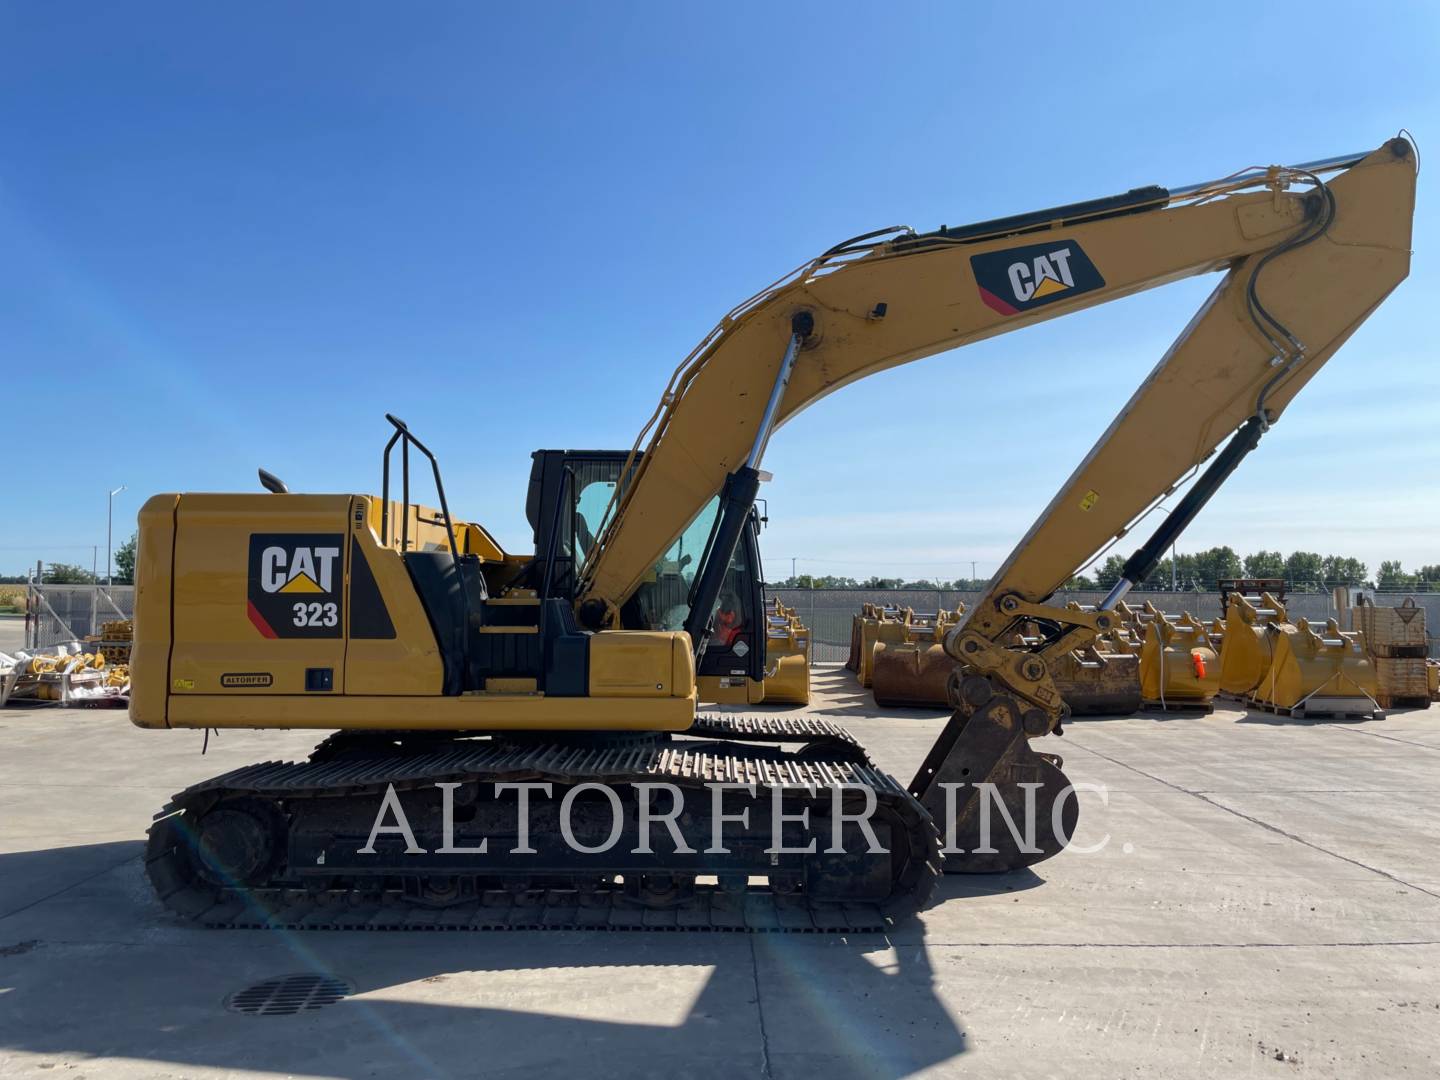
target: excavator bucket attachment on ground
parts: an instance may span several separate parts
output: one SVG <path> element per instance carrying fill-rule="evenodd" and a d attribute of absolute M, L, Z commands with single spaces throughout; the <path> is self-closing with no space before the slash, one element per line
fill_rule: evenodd
<path fill-rule="evenodd" d="M 951 674 L 959 665 L 940 645 L 880 643 L 875 650 L 873 663 L 872 690 L 876 704 L 882 706 L 930 707 L 938 708 L 948 707 L 946 689 Z"/>
<path fill-rule="evenodd" d="M 1212 710 L 1211 702 L 1220 689 L 1220 658 L 1209 637 L 1207 628 L 1187 611 L 1173 621 L 1163 616 L 1148 623 L 1139 659 L 1141 695 L 1146 708 Z"/>
<path fill-rule="evenodd" d="M 881 642 L 892 643 L 905 642 L 914 612 L 908 608 L 901 609 L 877 607 L 874 616 L 863 618 L 860 628 L 860 644 L 857 673 L 861 685 L 867 688 L 871 686 L 873 675 L 873 659 L 877 644 Z"/>
<path fill-rule="evenodd" d="M 1273 622 L 1266 631 L 1273 639 L 1273 655 L 1270 667 L 1248 702 L 1270 711 L 1299 718 L 1314 715 L 1374 717 L 1378 712 L 1376 675 L 1361 634 L 1341 631 L 1333 618 L 1318 628 L 1302 617 L 1296 624 Z"/>
<path fill-rule="evenodd" d="M 942 644 L 945 634 L 958 623 L 964 612 L 963 603 L 953 611 L 942 610 L 933 615 L 913 615 L 906 627 L 906 641 L 885 640 L 895 635 L 892 629 L 881 627 L 881 639 L 874 646 L 871 658 L 871 689 L 877 705 L 945 708 L 950 706 L 947 694 L 947 686 L 951 675 L 960 665 L 945 652 Z"/>
<path fill-rule="evenodd" d="M 852 617 L 852 622 L 848 655 L 844 666 L 851 671 L 858 674 L 860 665 L 859 661 L 863 635 L 863 625 L 866 620 L 874 617 L 874 610 L 873 605 L 866 603 L 859 614 Z"/>
<path fill-rule="evenodd" d="M 769 704 L 808 705 L 810 700 L 810 633 L 793 610 L 772 600 L 767 602 L 766 672 L 764 680 L 764 703 Z"/>
<path fill-rule="evenodd" d="M 1228 695 L 1247 698 L 1255 692 L 1271 668 L 1275 639 L 1266 629 L 1272 624 L 1285 623 L 1288 617 L 1282 602 L 1272 593 L 1266 592 L 1256 596 L 1246 596 L 1239 593 L 1228 594 L 1225 601 L 1225 614 L 1218 624 L 1223 627 L 1220 637 L 1220 690 Z"/>
<path fill-rule="evenodd" d="M 1068 653 L 1052 664 L 1051 677 L 1073 716 L 1121 716 L 1133 714 L 1141 704 L 1138 647 L 1132 647 L 1123 636 L 1123 627 L 1117 627 L 1088 646 Z M 1072 601 L 1065 606 L 1069 610 L 1088 612 L 1095 608 Z"/>
<path fill-rule="evenodd" d="M 1122 716 L 1134 714 L 1141 706 L 1140 667 L 1138 654 L 1114 651 L 1114 645 L 1104 638 L 1091 645 L 1063 656 L 1051 672 L 1053 681 L 1074 716 Z"/>

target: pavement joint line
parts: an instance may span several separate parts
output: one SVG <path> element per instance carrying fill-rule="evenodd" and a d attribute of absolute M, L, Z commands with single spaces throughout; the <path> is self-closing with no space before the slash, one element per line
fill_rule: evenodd
<path fill-rule="evenodd" d="M 46 895 L 12 910 L 0 914 L 0 922 L 62 895 L 74 889 L 112 872 L 129 863 L 141 858 L 142 852 L 137 853 Z"/>
<path fill-rule="evenodd" d="M 1440 893 L 1420 886 L 1381 869 L 1340 854 L 1262 820 L 1225 805 L 1201 792 L 1191 790 L 1076 742 L 1071 742 L 1074 746 L 1128 770 L 1144 776 L 1176 791 L 1189 795 L 1225 812 L 1307 847 L 1383 877 L 1393 882 L 1439 900 Z"/>
<path fill-rule="evenodd" d="M 1414 746 L 1434 751 L 1440 751 L 1440 747 L 1412 740 L 1360 729 L 1340 727 L 1335 730 L 1360 735 L 1365 735 L 1410 746 Z"/>
<path fill-rule="evenodd" d="M 769 1080 L 773 1080 L 768 1034 L 765 1023 L 763 1001 L 762 1003 L 758 964 L 758 958 L 755 945 L 755 935 L 750 935 L 750 951 L 752 962 L 752 975 L 758 1024 L 760 1032 L 761 1068 L 761 1075 Z"/>

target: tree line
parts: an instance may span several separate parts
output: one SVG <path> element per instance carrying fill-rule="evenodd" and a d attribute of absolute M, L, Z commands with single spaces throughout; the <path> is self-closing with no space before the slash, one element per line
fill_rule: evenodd
<path fill-rule="evenodd" d="M 52 563 L 44 565 L 42 584 L 89 584 L 104 583 L 107 577 L 103 571 L 97 573 L 76 564 L 64 563 Z M 114 550 L 113 557 L 114 568 L 112 580 L 114 584 L 133 584 L 135 563 L 139 534 L 135 534 Z M 23 584 L 31 581 L 31 576 L 11 575 L 0 577 L 0 584 Z"/>
<path fill-rule="evenodd" d="M 1353 557 L 1295 551 L 1286 556 L 1283 552 L 1262 550 L 1243 556 L 1227 545 L 1177 556 L 1173 570 L 1170 557 L 1162 559 L 1140 588 L 1158 591 L 1170 591 L 1173 583 L 1179 591 L 1213 591 L 1218 581 L 1227 578 L 1282 578 L 1292 591 L 1317 591 L 1343 585 L 1388 590 L 1440 591 L 1440 564 L 1424 565 L 1412 572 L 1405 570 L 1399 560 L 1383 560 L 1373 577 L 1365 563 Z M 769 584 L 777 588 L 810 589 L 924 590 L 979 591 L 989 579 L 964 579 L 944 580 L 873 576 L 863 579 L 845 576 L 800 574 Z M 1066 583 L 1067 590 L 1107 590 L 1119 580 L 1126 560 L 1122 555 L 1111 555 L 1087 574 L 1079 574 Z"/>
<path fill-rule="evenodd" d="M 1366 564 L 1357 558 L 1300 551 L 1289 553 L 1262 550 L 1241 557 L 1229 545 L 1177 556 L 1173 580 L 1180 591 L 1212 591 L 1222 578 L 1279 578 L 1285 580 L 1292 591 L 1315 591 L 1345 585 L 1391 591 L 1408 589 L 1423 592 L 1440 592 L 1440 563 L 1421 566 L 1412 572 L 1405 570 L 1399 560 L 1383 560 L 1372 577 Z M 774 588 L 827 589 L 981 591 L 989 579 L 941 579 L 870 576 L 861 580 L 851 576 L 798 574 L 769 584 Z M 1077 575 L 1065 585 L 1068 590 L 1108 590 L 1120 577 L 1126 558 L 1112 554 L 1088 574 Z M 45 566 L 44 584 L 93 584 L 98 576 L 79 565 L 56 563 Z M 138 537 L 133 535 L 114 552 L 114 584 L 132 584 Z M 1172 584 L 1171 558 L 1166 557 L 1139 588 L 1169 592 Z M 0 583 L 25 583 L 27 576 L 0 577 Z"/>

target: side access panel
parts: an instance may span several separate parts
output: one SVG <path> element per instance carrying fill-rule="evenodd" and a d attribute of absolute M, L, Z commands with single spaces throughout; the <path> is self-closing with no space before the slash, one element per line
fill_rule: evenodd
<path fill-rule="evenodd" d="M 336 695 L 344 693 L 347 558 L 351 497 L 346 495 L 186 494 L 180 498 L 176 518 L 172 581 L 172 643 L 168 688 L 171 695 Z"/>

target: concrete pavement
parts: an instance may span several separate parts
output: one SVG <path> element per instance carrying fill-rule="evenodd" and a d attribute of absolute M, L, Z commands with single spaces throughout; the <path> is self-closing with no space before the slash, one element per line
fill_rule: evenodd
<path fill-rule="evenodd" d="M 822 936 L 585 933 L 411 934 L 219 932 L 191 929 L 172 920 L 151 897 L 140 866 L 141 839 L 152 814 L 175 789 L 244 763 L 304 755 L 316 740 L 301 733 L 222 732 L 202 758 L 200 732 L 139 732 L 118 711 L 45 709 L 0 710 L 0 1076 L 33 1077 L 613 1077 L 1188 1076 L 1433 1077 L 1440 1067 L 1440 706 L 1362 723 L 1300 722 L 1238 711 L 1074 722 L 1046 749 L 1063 754 L 1071 779 L 1106 785 L 1108 806 L 1087 798 L 1076 845 L 1106 844 L 1093 855 L 1069 851 L 1025 873 L 946 880 L 936 905 L 888 935 Z M 905 711 L 881 717 L 846 671 L 823 668 L 813 712 L 849 724 L 883 766 L 906 780 L 944 721 L 939 712 Z M 254 1018 L 225 1011 L 226 994 L 267 977 L 313 970 L 352 979 L 356 995 L 302 1016 Z"/>

